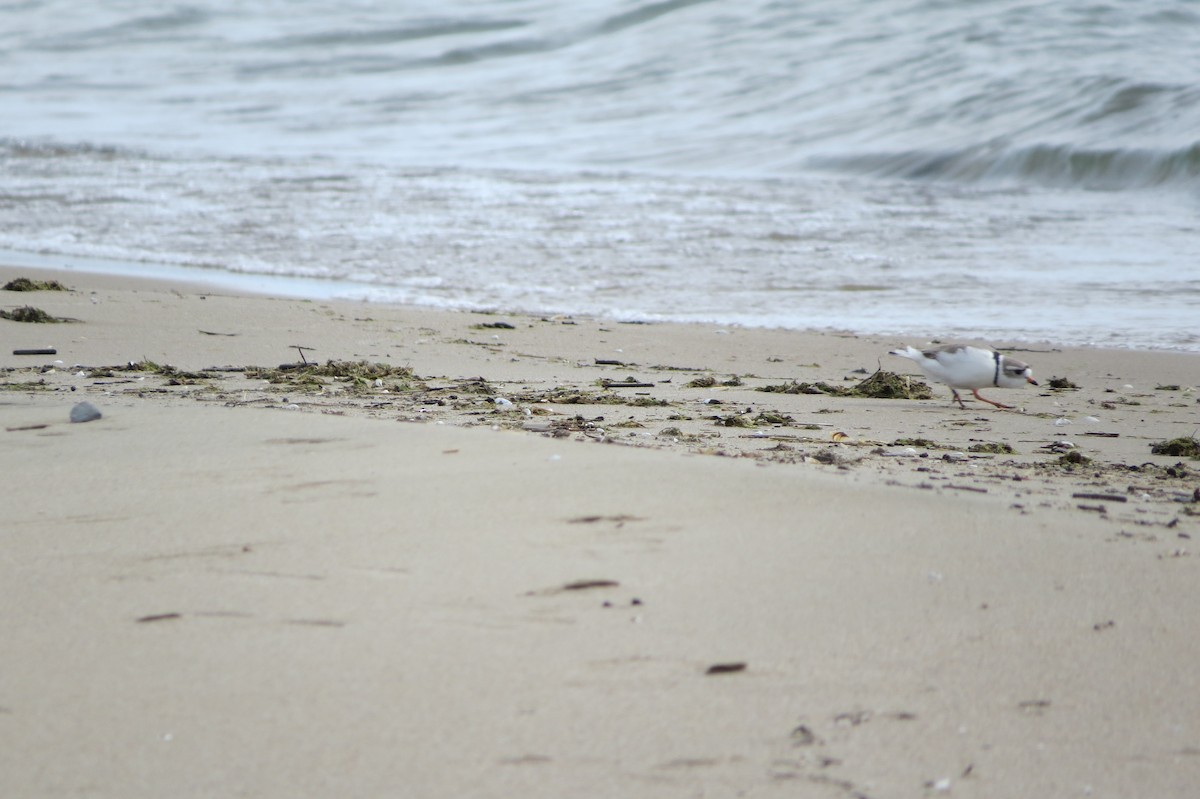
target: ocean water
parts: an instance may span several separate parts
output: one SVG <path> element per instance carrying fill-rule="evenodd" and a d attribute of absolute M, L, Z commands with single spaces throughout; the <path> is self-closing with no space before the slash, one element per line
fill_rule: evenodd
<path fill-rule="evenodd" d="M 1014 0 L 850 0 L 841 3 L 770 0 L 477 0 L 385 3 L 366 0 L 152 4 L 127 0 L 0 2 L 0 261 L 155 275 L 182 269 L 217 280 L 252 279 L 269 291 L 430 305 L 899 334 L 1200 351 L 1200 2 L 1031 3 Z"/>

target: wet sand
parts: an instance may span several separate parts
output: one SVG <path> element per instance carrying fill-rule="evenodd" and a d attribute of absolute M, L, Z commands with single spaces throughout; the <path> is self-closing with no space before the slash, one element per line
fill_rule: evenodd
<path fill-rule="evenodd" d="M 885 354 L 903 340 L 836 334 L 433 310 L 225 295 L 203 286 L 0 268 L 0 284 L 19 275 L 62 279 L 74 292 L 0 293 L 0 309 L 28 304 L 79 322 L 45 325 L 0 321 L 7 529 L 1 564 L 9 661 L 0 680 L 0 786 L 9 795 L 364 795 L 899 796 L 1189 796 L 1200 779 L 1200 702 L 1196 677 L 1200 460 L 1151 453 L 1153 443 L 1193 435 L 1200 426 L 1200 357 L 1184 354 L 1058 348 L 1051 343 L 1006 350 L 1032 364 L 1042 389 L 982 392 L 1020 408 L 955 407 L 943 385 L 922 401 L 763 390 L 856 386 L 880 369 L 921 380 L 911 363 Z M 104 417 L 70 425 L 70 407 L 88 400 Z M 322 375 L 293 365 L 301 359 L 335 366 Z M 15 356 L 11 351 L 50 346 L 55 356 Z M 1077 387 L 1049 389 L 1054 376 Z"/>

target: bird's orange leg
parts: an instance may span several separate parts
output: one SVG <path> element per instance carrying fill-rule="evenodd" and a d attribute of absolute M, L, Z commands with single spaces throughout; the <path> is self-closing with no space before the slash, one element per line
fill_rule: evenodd
<path fill-rule="evenodd" d="M 983 397 L 979 394 L 978 389 L 973 389 L 972 392 L 976 399 L 994 406 L 1001 409 L 1012 409 L 1013 406 L 1003 404 Z"/>

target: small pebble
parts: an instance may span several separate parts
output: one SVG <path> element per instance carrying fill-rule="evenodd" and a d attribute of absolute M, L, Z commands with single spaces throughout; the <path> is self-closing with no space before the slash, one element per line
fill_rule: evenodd
<path fill-rule="evenodd" d="M 89 402 L 84 401 L 73 406 L 70 412 L 70 421 L 73 423 L 81 423 L 93 421 L 101 418 L 102 415 L 99 409 Z"/>

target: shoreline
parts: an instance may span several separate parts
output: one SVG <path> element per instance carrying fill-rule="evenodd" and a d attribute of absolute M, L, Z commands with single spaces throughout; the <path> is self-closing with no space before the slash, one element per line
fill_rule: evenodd
<path fill-rule="evenodd" d="M 1023 409 L 955 408 L 944 385 L 923 401 L 761 390 L 793 386 L 856 387 L 879 369 L 922 380 L 908 361 L 885 355 L 895 337 L 473 312 L 226 294 L 211 287 L 72 273 L 73 292 L 0 293 L 0 307 L 29 304 L 80 322 L 36 326 L 0 320 L 4 421 L 9 531 L 0 572 L 12 612 L 0 625 L 14 659 L 0 690 L 0 785 L 13 795 L 297 794 L 318 785 L 354 794 L 557 796 L 573 792 L 673 797 L 729 793 L 923 797 L 935 792 L 994 797 L 1070 794 L 1188 796 L 1200 779 L 1200 705 L 1191 668 L 1200 654 L 1190 614 L 1199 599 L 1200 461 L 1151 453 L 1152 443 L 1191 436 L 1200 424 L 1197 354 L 1051 347 L 1027 354 L 1043 390 L 983 392 Z M 61 270 L 0 267 L 0 284 L 17 276 L 63 278 Z M 87 399 L 104 417 L 71 425 L 70 406 Z M 13 356 L 12 349 L 53 345 L 56 356 Z M 302 353 L 329 371 L 291 368 Z M 1078 388 L 1044 390 L 1054 376 Z"/>
<path fill-rule="evenodd" d="M 841 327 L 805 328 L 752 323 L 664 319 L 632 319 L 625 322 L 619 317 L 551 311 L 544 312 L 493 308 L 440 307 L 373 298 L 375 287 L 341 280 L 252 273 L 239 273 L 213 268 L 164 263 L 134 262 L 76 256 L 45 255 L 6 250 L 0 252 L 0 269 L 27 272 L 48 279 L 64 275 L 79 276 L 103 286 L 110 279 L 120 284 L 164 288 L 187 287 L 197 292 L 349 304 L 359 303 L 386 308 L 406 308 L 414 311 L 457 314 L 512 314 L 531 317 L 569 315 L 617 324 L 628 323 L 659 325 L 695 325 L 819 335 L 850 335 L 911 342 L 919 341 L 919 335 L 864 332 Z M 1166 348 L 1149 344 L 1114 347 L 1094 343 L 1066 344 L 1046 338 L 1014 338 L 1001 336 L 986 340 L 987 345 L 1012 351 L 1036 351 L 1039 346 L 1085 350 L 1175 353 L 1200 356 L 1200 351 L 1179 346 Z M 75 263 L 54 265 L 59 260 L 68 260 Z M 155 273 L 148 276 L 143 273 L 148 270 Z"/>

